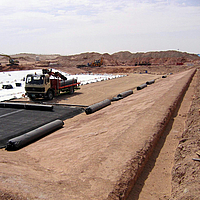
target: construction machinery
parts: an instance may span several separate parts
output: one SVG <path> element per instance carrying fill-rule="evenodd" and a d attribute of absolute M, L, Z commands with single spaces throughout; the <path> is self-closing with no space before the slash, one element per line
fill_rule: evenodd
<path fill-rule="evenodd" d="M 93 67 L 100 67 L 103 63 L 103 58 L 99 59 L 101 60 L 95 60 L 94 62 L 90 63 L 88 63 L 88 66 Z"/>
<path fill-rule="evenodd" d="M 26 94 L 29 98 L 33 100 L 37 98 L 42 98 L 46 99 L 51 100 L 56 96 L 63 92 L 68 92 L 72 95 L 76 89 L 79 89 L 80 82 L 76 81 L 78 80 L 73 78 L 74 79 L 67 80 L 67 78 L 59 72 L 54 72 L 50 69 L 51 70 L 46 69 L 42 69 L 42 74 L 28 74 L 26 77 L 25 88 Z"/>
<path fill-rule="evenodd" d="M 6 65 L 8 66 L 19 65 L 19 61 L 17 60 L 13 60 L 15 59 L 11 58 L 11 56 L 4 54 L 0 54 L 0 56 L 8 57 L 9 59 L 9 64 Z"/>
<path fill-rule="evenodd" d="M 88 67 L 101 67 L 99 66 L 103 65 L 103 58 L 102 58 L 98 60 L 94 60 L 94 62 L 90 63 L 89 63 L 86 65 L 77 65 L 77 68 Z"/>
<path fill-rule="evenodd" d="M 152 64 L 148 61 L 149 62 L 143 61 L 138 63 L 137 61 L 135 64 L 135 66 L 145 66 L 150 65 Z"/>

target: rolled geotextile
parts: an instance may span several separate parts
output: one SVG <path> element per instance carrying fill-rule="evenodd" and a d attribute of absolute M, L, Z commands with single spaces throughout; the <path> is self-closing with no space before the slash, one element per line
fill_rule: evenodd
<path fill-rule="evenodd" d="M 133 94 L 133 90 L 129 90 L 124 92 L 123 92 L 117 95 L 117 97 L 119 97 L 123 98 L 129 95 Z"/>
<path fill-rule="evenodd" d="M 53 109 L 53 105 L 47 105 L 33 104 L 25 104 L 25 109 L 32 110 L 39 110 L 48 111 L 52 111 Z"/>
<path fill-rule="evenodd" d="M 147 85 L 146 83 L 143 84 L 137 87 L 137 90 L 140 90 L 148 86 Z"/>
<path fill-rule="evenodd" d="M 53 110 L 53 106 L 51 105 L 47 105 L 31 104 L 18 103 L 8 102 L 0 102 L 0 107 L 9 108 L 27 109 L 30 110 L 42 110 L 49 111 Z"/>
<path fill-rule="evenodd" d="M 72 84 L 77 83 L 77 79 L 72 79 L 68 80 L 63 80 L 60 82 L 61 86 L 69 85 Z"/>
<path fill-rule="evenodd" d="M 155 83 L 155 82 L 154 78 L 153 80 L 147 81 L 146 84 L 149 85 Z"/>
<path fill-rule="evenodd" d="M 24 109 L 24 104 L 22 103 L 14 103 L 0 102 L 0 107 L 9 108 L 15 108 Z"/>
<path fill-rule="evenodd" d="M 113 101 L 117 101 L 123 99 L 123 97 L 114 97 L 110 100 Z"/>
<path fill-rule="evenodd" d="M 27 145 L 52 132 L 58 129 L 63 127 L 64 124 L 62 120 L 56 120 L 52 122 L 51 122 L 36 129 L 32 131 L 26 133 L 20 136 L 13 138 L 8 141 L 6 146 L 6 150 L 16 150 L 21 148 Z"/>
<path fill-rule="evenodd" d="M 98 110 L 100 110 L 100 109 L 105 107 L 111 104 L 111 100 L 107 99 L 105 100 L 104 100 L 98 103 L 94 104 L 90 106 L 85 109 L 86 114 L 90 114 Z"/>

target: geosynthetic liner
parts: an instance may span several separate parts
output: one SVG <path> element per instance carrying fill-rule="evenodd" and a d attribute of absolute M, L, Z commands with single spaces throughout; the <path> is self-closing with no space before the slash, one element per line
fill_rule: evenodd
<path fill-rule="evenodd" d="M 119 97 L 123 98 L 132 94 L 133 94 L 133 90 L 129 90 L 124 92 L 123 92 L 117 95 L 117 97 Z"/>
<path fill-rule="evenodd" d="M 155 83 L 155 79 L 149 81 L 147 81 L 146 84 L 149 85 Z"/>
<path fill-rule="evenodd" d="M 140 90 L 148 86 L 147 85 L 146 83 L 142 84 L 136 88 L 138 89 L 136 90 Z"/>
<path fill-rule="evenodd" d="M 64 124 L 62 120 L 56 120 L 52 122 L 51 122 L 40 127 L 24 134 L 17 137 L 13 138 L 8 141 L 6 146 L 6 150 L 17 150 L 39 139 L 42 137 L 46 136 L 47 134 L 51 133 L 56 130 L 63 127 Z"/>
<path fill-rule="evenodd" d="M 133 94 L 133 90 L 129 90 L 118 94 L 117 96 L 112 98 L 111 101 L 117 101 L 122 99 L 132 94 Z"/>
<path fill-rule="evenodd" d="M 85 109 L 86 114 L 90 114 L 99 110 L 111 104 L 111 100 L 107 99 L 104 100 L 98 103 L 94 104 L 90 106 Z"/>
<path fill-rule="evenodd" d="M 41 110 L 52 111 L 53 110 L 53 106 L 51 105 L 47 105 L 33 104 L 23 103 L 7 102 L 0 102 L 0 107 L 5 108 L 16 108 L 20 109 L 35 110 Z"/>
<path fill-rule="evenodd" d="M 24 109 L 6 108 L 0 108 L 0 127 L 1 125 L 0 134 L 0 148 L 4 148 L 5 147 L 8 140 L 15 137 L 19 136 L 33 130 L 37 128 L 53 121 L 57 119 L 64 120 L 71 118 L 83 112 L 84 111 L 82 108 L 72 107 L 54 106 L 54 109 L 51 111 L 29 110 Z"/>

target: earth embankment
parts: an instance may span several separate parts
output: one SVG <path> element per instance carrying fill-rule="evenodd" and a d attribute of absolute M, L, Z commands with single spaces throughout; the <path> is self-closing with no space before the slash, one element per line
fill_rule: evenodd
<path fill-rule="evenodd" d="M 175 163 L 172 172 L 172 193 L 171 197 L 178 200 L 187 199 L 199 199 L 200 195 L 199 185 L 199 177 L 200 173 L 199 169 L 200 147 L 199 123 L 200 119 L 200 112 L 199 108 L 200 98 L 200 89 L 199 91 L 200 83 L 200 72 L 198 69 L 196 75 L 196 82 L 194 88 L 195 93 L 194 94 L 192 104 L 188 113 L 185 128 L 175 154 L 175 159 L 174 157 Z M 198 159 L 196 161 L 192 159 Z"/>
<path fill-rule="evenodd" d="M 127 195 L 143 167 L 159 137 L 171 116 L 177 104 L 187 87 L 194 73 L 194 70 L 191 70 L 172 75 L 165 79 L 158 80 L 155 84 L 151 85 L 140 91 L 135 91 L 134 94 L 127 97 L 120 101 L 114 102 L 109 106 L 97 112 L 90 115 L 81 114 L 65 122 L 64 128 L 17 152 L 12 152 L 0 151 L 0 188 L 32 199 L 115 199 L 126 198 Z M 95 90 L 93 94 L 95 97 Z"/>

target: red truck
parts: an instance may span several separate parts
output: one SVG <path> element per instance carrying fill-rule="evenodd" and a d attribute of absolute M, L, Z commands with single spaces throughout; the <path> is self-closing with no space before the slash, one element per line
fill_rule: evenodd
<path fill-rule="evenodd" d="M 72 95 L 76 89 L 79 89 L 80 82 L 77 81 L 77 79 L 69 79 L 69 80 L 63 75 L 59 72 L 52 72 L 52 70 L 44 69 L 42 71 L 43 73 L 39 75 L 37 74 L 28 74 L 26 77 L 25 88 L 26 94 L 30 99 L 43 98 L 51 100 L 55 97 L 53 96 L 57 96 L 62 92 L 68 92 Z"/>

